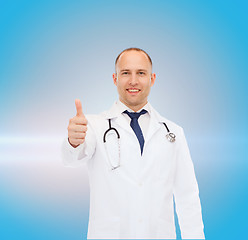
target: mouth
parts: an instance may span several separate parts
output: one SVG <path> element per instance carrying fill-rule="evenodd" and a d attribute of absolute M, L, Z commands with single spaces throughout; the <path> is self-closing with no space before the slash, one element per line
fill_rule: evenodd
<path fill-rule="evenodd" d="M 133 95 L 138 93 L 142 90 L 135 88 L 130 88 L 126 89 L 128 93 L 133 94 Z"/>

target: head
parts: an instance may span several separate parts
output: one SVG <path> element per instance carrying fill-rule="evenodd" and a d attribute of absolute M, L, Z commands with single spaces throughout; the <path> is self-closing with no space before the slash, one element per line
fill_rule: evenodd
<path fill-rule="evenodd" d="M 156 77 L 155 73 L 152 73 L 152 61 L 150 57 L 144 50 L 137 48 L 128 48 L 121 52 L 116 59 L 115 66 L 115 73 L 113 73 L 113 79 L 114 83 L 117 87 L 119 95 L 119 100 L 122 102 L 134 111 L 137 111 L 143 107 L 147 102 L 148 97 L 150 90 L 154 83 Z"/>

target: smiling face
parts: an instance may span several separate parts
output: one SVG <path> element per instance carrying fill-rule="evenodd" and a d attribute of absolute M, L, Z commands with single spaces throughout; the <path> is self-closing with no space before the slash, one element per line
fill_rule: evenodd
<path fill-rule="evenodd" d="M 148 94 L 149 96 L 151 86 L 153 86 L 156 77 L 155 73 L 152 73 L 152 67 L 150 62 L 146 54 L 141 51 L 131 50 L 122 53 L 116 65 L 116 73 L 113 74 L 113 79 L 114 83 L 117 87 L 119 95 L 119 100 L 127 106 L 134 111 L 137 111 L 143 107 L 147 102 Z"/>

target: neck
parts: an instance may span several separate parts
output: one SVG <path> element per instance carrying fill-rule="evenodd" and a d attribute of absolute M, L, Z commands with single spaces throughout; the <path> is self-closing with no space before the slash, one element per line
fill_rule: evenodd
<path fill-rule="evenodd" d="M 147 103 L 147 100 L 145 103 L 136 105 L 130 105 L 120 99 L 119 98 L 120 102 L 121 102 L 129 108 L 135 112 L 136 112 L 143 108 Z"/>

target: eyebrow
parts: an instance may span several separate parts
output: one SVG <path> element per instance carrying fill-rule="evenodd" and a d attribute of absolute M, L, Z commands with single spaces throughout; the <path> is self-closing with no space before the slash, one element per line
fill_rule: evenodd
<path fill-rule="evenodd" d="M 124 69 L 119 72 L 130 71 L 132 70 L 129 69 Z M 140 71 L 147 72 L 147 70 L 145 69 L 139 69 L 136 71 Z"/>

